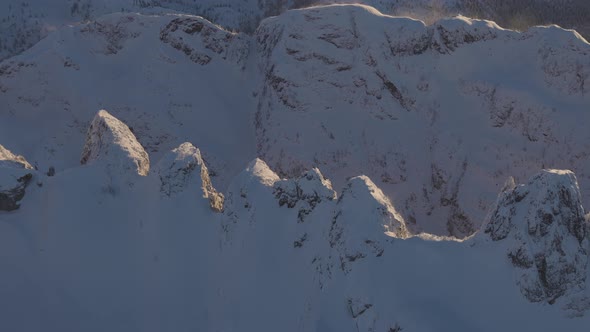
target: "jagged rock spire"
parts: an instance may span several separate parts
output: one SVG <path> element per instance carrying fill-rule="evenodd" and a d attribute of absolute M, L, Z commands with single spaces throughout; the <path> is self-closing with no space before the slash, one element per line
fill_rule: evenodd
<path fill-rule="evenodd" d="M 128 126 L 104 110 L 100 110 L 96 115 L 93 120 L 87 133 L 86 141 L 81 158 L 81 164 L 90 164 L 96 162 L 103 162 L 112 167 L 116 165 L 122 169 L 136 172 L 140 175 L 144 176 L 148 174 L 150 166 L 149 156 L 131 131 Z"/>
<path fill-rule="evenodd" d="M 195 147 L 189 142 L 185 142 L 164 156 L 161 161 L 157 164 L 156 169 L 160 182 L 160 192 L 168 196 L 171 196 L 183 191 L 188 187 L 200 185 L 202 191 L 203 197 L 209 200 L 210 207 L 215 211 L 219 212 L 223 210 L 224 196 L 215 189 L 212 184 L 210 179 L 209 172 L 203 160 L 199 149 Z"/>

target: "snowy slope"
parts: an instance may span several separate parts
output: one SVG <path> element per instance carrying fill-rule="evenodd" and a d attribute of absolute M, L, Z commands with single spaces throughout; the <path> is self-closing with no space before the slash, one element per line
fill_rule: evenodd
<path fill-rule="evenodd" d="M 211 210 L 196 178 L 169 195 L 161 190 L 162 172 L 154 171 L 143 177 L 128 171 L 126 165 L 96 163 L 75 167 L 51 177 L 35 173 L 36 185 L 29 188 L 20 210 L 0 215 L 0 260 L 6 268 L 0 276 L 1 287 L 0 310 L 3 314 L 0 328 L 13 331 L 49 330 L 120 331 L 395 331 L 400 329 L 415 331 L 490 331 L 553 330 L 584 331 L 588 323 L 587 263 L 588 233 L 583 229 L 579 254 L 567 247 L 562 255 L 565 260 L 581 259 L 578 282 L 550 301 L 530 302 L 520 288 L 520 272 L 504 249 L 515 241 L 494 238 L 484 232 L 464 242 L 425 235 L 406 239 L 404 220 L 367 176 L 352 178 L 338 193 L 317 168 L 296 179 L 282 179 L 258 158 L 234 178 L 226 194 L 225 212 Z M 583 214 L 575 177 L 569 172 L 550 171 L 530 179 L 527 199 L 512 204 L 518 212 L 510 221 L 518 233 L 529 219 L 537 217 L 535 208 L 574 209 Z M 560 221 L 554 224 L 549 235 L 537 234 L 533 245 L 558 234 L 568 234 L 568 226 Z M 568 187 L 572 194 L 568 202 L 544 193 L 557 192 Z M 187 173 L 177 172 L 165 179 L 171 183 L 183 183 Z M 125 144 L 107 137 L 101 142 L 112 149 Z M 172 152 L 179 157 L 192 148 L 188 142 Z M 107 179 L 114 171 L 122 176 L 120 183 L 109 184 Z M 502 192 L 497 205 L 504 208 L 506 194 Z M 542 272 L 534 270 L 529 275 L 539 277 Z"/>

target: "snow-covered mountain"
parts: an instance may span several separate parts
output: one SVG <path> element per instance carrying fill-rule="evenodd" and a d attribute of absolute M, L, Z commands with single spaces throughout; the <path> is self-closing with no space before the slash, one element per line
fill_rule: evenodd
<path fill-rule="evenodd" d="M 168 153 L 146 176 L 121 161 L 136 161 L 133 152 L 126 156 L 99 151 L 127 151 L 138 142 L 130 135 L 97 135 L 96 123 L 104 124 L 104 133 L 125 132 L 124 124 L 101 110 L 87 134 L 96 144 L 80 153 L 96 155 L 94 161 L 50 176 L 34 170 L 19 210 L 1 214 L 0 243 L 2 265 L 0 309 L 3 315 L 0 327 L 12 331 L 60 330 L 111 331 L 260 331 L 441 331 L 553 330 L 584 331 L 588 323 L 588 229 L 575 176 L 569 171 L 546 170 L 531 178 L 529 184 L 504 188 L 482 232 L 464 242 L 425 234 L 411 238 L 403 218 L 379 188 L 366 176 L 353 177 L 337 192 L 317 168 L 294 179 L 282 179 L 260 159 L 255 159 L 231 181 L 222 210 L 212 206 L 204 191 L 216 192 L 209 184 L 197 149 L 188 142 Z M 18 166 L 3 164 L 0 175 L 13 171 Z"/>
<path fill-rule="evenodd" d="M 194 142 L 201 147 L 212 172 L 228 177 L 238 173 L 248 161 L 256 156 L 254 133 L 249 124 L 255 103 L 250 90 L 242 89 L 252 80 L 244 69 L 249 51 L 249 37 L 230 33 L 202 19 L 180 15 L 148 16 L 133 14 L 111 14 L 85 25 L 63 29 L 51 35 L 22 56 L 1 63 L 0 93 L 2 120 L 0 138 L 12 150 L 28 156 L 33 164 L 44 171 L 51 167 L 59 171 L 78 165 L 87 130 L 98 109 L 108 109 L 111 114 L 126 122 L 154 161 L 158 161 L 165 153 L 187 141 Z M 23 129 L 36 124 L 42 125 L 16 141 Z M 234 142 L 241 142 L 239 149 L 234 146 Z"/>
<path fill-rule="evenodd" d="M 574 169 L 582 180 L 582 192 L 587 193 L 587 131 L 581 118 L 585 118 L 590 101 L 585 81 L 590 74 L 589 45 L 574 32 L 554 28 L 534 28 L 523 34 L 501 29 L 491 22 L 472 20 L 461 17 L 442 20 L 431 26 L 412 20 L 383 16 L 368 7 L 334 6 L 289 12 L 279 17 L 265 20 L 257 32 L 258 61 L 263 81 L 258 93 L 259 102 L 255 117 L 259 155 L 282 175 L 296 175 L 303 169 L 318 166 L 340 186 L 345 178 L 362 172 L 378 182 L 413 227 L 440 234 L 469 235 L 478 227 L 505 178 L 510 175 L 521 179 L 529 177 L 535 169 L 550 167 Z"/>
<path fill-rule="evenodd" d="M 130 6 L 151 12 L 107 14 L 78 25 L 60 28 L 27 51 L 0 63 L 0 265 L 5 267 L 0 278 L 0 330 L 19 331 L 402 331 L 584 331 L 588 327 L 590 226 L 583 206 L 590 206 L 588 107 L 590 96 L 586 82 L 590 76 L 590 45 L 577 32 L 553 26 L 532 28 L 523 33 L 503 29 L 493 22 L 457 16 L 428 25 L 418 20 L 383 15 L 374 8 L 360 5 L 335 5 L 292 10 L 264 20 L 253 34 L 229 31 L 205 19 L 134 1 Z"/>
<path fill-rule="evenodd" d="M 0 60 L 17 54 L 29 48 L 52 31 L 62 27 L 92 20 L 106 14 L 117 12 L 141 12 L 145 14 L 159 14 L 169 12 L 179 12 L 202 16 L 228 29 L 252 33 L 263 18 L 277 15 L 289 9 L 306 7 L 313 5 L 360 3 L 374 7 L 387 14 L 417 18 L 430 24 L 442 18 L 454 16 L 459 14 L 496 21 L 505 27 L 522 30 L 535 25 L 558 24 L 566 28 L 575 29 L 585 36 L 590 36 L 590 3 L 585 0 L 527 0 L 523 1 L 503 0 L 441 0 L 437 1 L 425 0 L 54 0 L 50 2 L 42 0 L 4 0 L 0 5 Z"/>
<path fill-rule="evenodd" d="M 264 21 L 254 36 L 225 31 L 201 18 L 176 14 L 157 15 L 111 14 L 90 23 L 58 31 L 21 56 L 3 62 L 0 68 L 0 101 L 3 105 L 0 141 L 44 171 L 53 166 L 58 172 L 77 165 L 87 128 L 97 109 L 105 108 L 132 127 L 132 132 L 156 162 L 168 151 L 188 140 L 203 150 L 203 156 L 222 191 L 249 160 L 259 156 L 282 176 L 297 177 L 304 171 L 317 166 L 340 188 L 349 177 L 365 174 L 375 181 L 407 220 L 410 230 L 464 237 L 478 229 L 506 176 L 527 179 L 535 170 L 548 167 L 573 169 L 580 179 L 583 197 L 589 200 L 588 135 L 584 120 L 590 99 L 585 82 L 590 75 L 590 45 L 576 33 L 554 27 L 534 28 L 523 34 L 503 29 L 491 22 L 458 17 L 427 26 L 416 20 L 384 16 L 370 7 L 341 5 L 291 11 Z M 29 133 L 21 138 L 23 128 Z"/>
<path fill-rule="evenodd" d="M 0 60 L 17 54 L 29 48 L 51 32 L 65 26 L 82 24 L 107 14 L 121 12 L 140 12 L 146 14 L 160 14 L 172 12 L 178 12 L 199 15 L 208 19 L 229 29 L 244 31 L 251 33 L 255 30 L 261 20 L 266 17 L 276 15 L 292 7 L 299 7 L 311 4 L 308 0 L 192 0 L 57 0 L 49 2 L 42 0 L 6 0 L 0 3 L 0 45 Z"/>

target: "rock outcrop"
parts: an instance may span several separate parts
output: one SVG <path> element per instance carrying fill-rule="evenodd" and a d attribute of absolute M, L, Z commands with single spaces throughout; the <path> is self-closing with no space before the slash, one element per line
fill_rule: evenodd
<path fill-rule="evenodd" d="M 18 209 L 20 206 L 19 202 L 24 198 L 26 189 L 30 182 L 33 176 L 32 169 L 34 168 L 28 163 L 24 157 L 14 154 L 3 146 L 0 144 L 0 211 L 12 211 Z"/>
<path fill-rule="evenodd" d="M 81 159 L 81 164 L 104 163 L 110 169 L 119 169 L 134 172 L 145 177 L 148 173 L 150 168 L 149 156 L 131 131 L 128 126 L 104 110 L 100 110 L 93 120 L 88 130 L 85 144 Z"/>
<path fill-rule="evenodd" d="M 166 154 L 156 166 L 156 172 L 160 181 L 160 192 L 169 197 L 181 192 L 190 187 L 195 186 L 200 186 L 203 198 L 208 199 L 210 207 L 217 212 L 223 211 L 224 196 L 215 189 L 212 185 L 208 170 L 203 160 L 199 149 L 193 146 L 191 143 L 185 142 L 177 148 Z"/>
<path fill-rule="evenodd" d="M 13 154 L 12 152 L 0 144 L 0 167 L 20 168 L 23 169 L 33 169 L 33 166 L 22 156 Z"/>
<path fill-rule="evenodd" d="M 515 186 L 510 182 L 501 194 L 484 227 L 484 234 L 496 243 L 501 241 L 507 245 L 507 256 L 512 265 L 519 270 L 519 277 L 517 281 L 524 296 L 532 302 L 547 302 L 552 304 L 559 298 L 585 289 L 589 249 L 588 230 L 576 177 L 571 171 L 555 170 L 545 170 L 532 177 L 526 185 Z"/>
<path fill-rule="evenodd" d="M 258 158 L 256 158 L 248 164 L 247 168 L 240 173 L 231 183 L 228 192 L 228 199 L 227 204 L 229 208 L 228 214 L 232 215 L 238 211 L 245 209 L 249 211 L 251 209 L 250 196 L 256 196 L 265 193 L 272 192 L 274 186 L 280 179 L 276 173 L 270 169 L 264 161 Z"/>
<path fill-rule="evenodd" d="M 246 59 L 248 51 L 248 41 L 243 35 L 227 31 L 200 17 L 189 17 L 187 16 L 174 19 L 161 29 L 160 36 L 160 40 L 164 43 L 183 53 L 193 62 L 202 66 L 207 65 L 216 58 L 233 61 L 242 64 Z"/>
<path fill-rule="evenodd" d="M 315 168 L 306 172 L 300 178 L 277 181 L 274 186 L 275 196 L 278 200 L 280 206 L 286 206 L 289 208 L 298 208 L 298 222 L 304 222 L 307 215 L 309 215 L 316 205 L 324 201 L 332 201 L 336 199 L 337 195 L 332 186 L 331 182 L 322 175 L 319 169 Z"/>
<path fill-rule="evenodd" d="M 450 54 L 462 45 L 467 44 L 494 39 L 498 37 L 498 32 L 503 30 L 493 22 L 482 20 L 474 20 L 459 15 L 459 16 L 449 19 L 442 19 L 432 26 L 427 28 L 428 34 L 430 37 L 430 48 L 442 54 Z"/>
<path fill-rule="evenodd" d="M 395 209 L 389 200 L 377 186 L 367 176 L 359 176 L 350 179 L 338 200 L 329 231 L 329 246 L 337 251 L 340 259 L 340 267 L 345 274 L 351 270 L 351 264 L 368 256 L 381 257 L 384 253 L 386 247 L 384 242 L 394 238 L 406 238 L 410 236 L 404 220 Z"/>

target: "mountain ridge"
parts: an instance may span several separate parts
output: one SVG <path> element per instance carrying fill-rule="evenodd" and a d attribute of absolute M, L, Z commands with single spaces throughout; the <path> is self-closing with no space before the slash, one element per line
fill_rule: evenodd
<path fill-rule="evenodd" d="M 590 198 L 587 110 L 590 100 L 585 81 L 590 74 L 589 45 L 575 33 L 555 27 L 529 29 L 525 34 L 503 29 L 490 22 L 457 17 L 427 25 L 420 21 L 383 15 L 368 7 L 348 5 L 293 10 L 263 21 L 253 36 L 224 29 L 200 17 L 174 13 L 155 15 L 114 13 L 82 25 L 60 29 L 20 55 L 0 63 L 0 144 L 7 144 L 13 152 L 0 152 L 0 189 L 0 261 L 6 268 L 0 276 L 0 296 L 1 330 L 126 331 L 461 331 L 586 330 L 590 318 L 589 219 L 584 209 Z"/>
<path fill-rule="evenodd" d="M 437 328 L 476 328 L 482 331 L 494 331 L 502 327 L 519 329 L 525 325 L 540 328 L 561 326 L 580 332 L 588 319 L 587 271 L 588 233 L 575 238 L 584 250 L 577 253 L 565 244 L 563 257 L 580 263 L 579 276 L 572 284 L 564 284 L 566 292 L 548 295 L 543 306 L 525 290 L 530 279 L 513 272 L 522 269 L 510 255 L 510 242 L 490 236 L 489 230 L 503 222 L 493 216 L 480 233 L 466 240 L 450 240 L 424 234 L 415 236 L 404 233 L 390 218 L 400 218 L 369 178 L 362 176 L 351 179 L 338 196 L 319 170 L 312 170 L 295 181 L 297 202 L 291 205 L 283 199 L 294 180 L 280 179 L 261 159 L 254 159 L 225 192 L 228 202 L 221 214 L 204 204 L 194 204 L 203 197 L 198 180 L 178 188 L 173 200 L 162 194 L 158 167 L 153 168 L 147 176 L 137 177 L 133 186 L 120 185 L 116 191 L 104 191 L 101 180 L 110 170 L 92 164 L 84 165 L 50 176 L 36 172 L 35 181 L 40 185 L 31 187 L 17 213 L 2 215 L 0 248 L 11 248 L 14 253 L 1 259 L 19 270 L 9 269 L 0 279 L 13 285 L 15 290 L 0 302 L 3 310 L 14 313 L 1 323 L 4 327 L 33 329 L 42 325 L 46 328 L 116 329 L 158 331 L 165 327 L 221 329 L 236 325 L 246 329 L 273 329 L 288 323 L 288 330 L 322 330 L 328 327 L 343 330 L 385 330 L 396 327 L 427 331 Z M 522 227 L 527 218 L 537 218 L 536 208 L 555 210 L 556 219 L 570 208 L 580 209 L 577 220 L 588 229 L 588 222 L 584 219 L 575 177 L 570 171 L 547 170 L 532 177 L 528 185 L 508 185 L 498 198 L 498 206 L 503 207 L 512 190 L 527 189 L 534 202 L 511 200 L 527 215 L 514 218 Z M 555 232 L 539 233 L 539 239 L 551 240 L 551 234 L 568 234 L 567 215 L 553 223 Z M 25 244 L 12 223 L 30 228 L 29 242 Z M 561 192 L 561 184 L 573 190 L 570 202 L 550 193 Z M 555 266 L 548 262 L 545 275 L 541 269 L 529 271 L 532 277 L 550 276 Z M 18 313 L 26 307 L 38 319 L 22 322 Z M 490 309 L 504 318 L 490 323 L 486 320 Z M 427 319 L 414 316 L 418 306 L 433 316 Z M 174 154 L 182 157 L 182 151 L 198 151 L 188 143 Z M 555 253 L 550 245 L 537 252 L 551 256 Z M 47 317 L 47 307 L 41 296 L 55 303 Z M 246 316 L 229 314 L 237 308 L 248 311 Z M 114 327 L 112 317 L 127 320 Z M 45 268 L 58 263 L 66 264 L 59 269 Z M 579 254 L 586 258 L 586 264 L 575 257 Z M 81 206 L 70 204 L 75 196 Z M 301 208 L 306 209 L 305 218 L 301 219 Z M 145 301 L 154 296 L 158 302 Z"/>
<path fill-rule="evenodd" d="M 6 124 L 0 138 L 8 142 L 14 128 L 28 127 L 29 116 L 45 116 L 47 126 L 17 146 L 43 169 L 73 167 L 79 156 L 75 144 L 85 132 L 84 126 L 93 114 L 88 111 L 107 105 L 130 124 L 141 143 L 159 160 L 165 152 L 189 140 L 202 148 L 217 187 L 224 188 L 249 160 L 259 155 L 282 176 L 297 177 L 305 170 L 320 166 L 339 188 L 347 177 L 368 174 L 394 202 L 415 233 L 423 230 L 441 235 L 468 236 L 478 228 L 496 194 L 486 189 L 501 185 L 506 173 L 521 178 L 530 176 L 527 170 L 545 166 L 573 168 L 581 179 L 583 193 L 590 191 L 586 178 L 584 146 L 572 142 L 573 133 L 585 137 L 579 121 L 567 120 L 581 115 L 586 96 L 585 78 L 590 74 L 590 65 L 583 56 L 589 45 L 573 33 L 554 28 L 535 29 L 523 34 L 499 28 L 491 22 L 463 18 L 445 19 L 428 27 L 419 21 L 376 14 L 366 6 L 327 6 L 293 11 L 264 21 L 255 38 L 221 30 L 203 19 L 184 15 L 146 16 L 134 14 L 112 14 L 86 26 L 65 29 L 19 58 L 3 62 L 0 99 L 5 103 Z M 531 61 L 513 67 L 513 74 L 496 62 L 496 56 L 504 54 L 507 44 L 521 48 L 523 56 Z M 142 77 L 141 83 L 121 80 L 128 88 L 123 94 L 100 81 L 122 78 L 111 70 L 119 68 L 132 77 Z M 334 24 L 308 31 L 313 16 L 334 19 Z M 356 17 L 359 38 L 345 33 L 351 22 L 347 17 Z M 161 44 L 154 56 L 135 61 L 144 48 L 150 49 Z M 462 197 L 462 187 L 481 188 L 478 197 Z M 26 80 L 41 80 L 40 89 L 25 90 Z M 469 121 L 480 130 L 462 129 L 454 120 Z M 483 145 L 472 140 L 482 131 L 490 135 Z M 379 33 L 384 26 L 401 31 L 397 35 Z M 77 95 L 96 95 L 86 101 L 71 97 L 70 88 Z M 496 74 L 503 71 L 516 80 L 510 84 Z M 432 215 L 448 215 L 447 223 L 441 225 Z M 432 176 L 422 179 L 410 174 L 412 169 Z M 411 153 L 410 148 L 429 152 L 425 158 Z M 387 143 L 406 140 L 412 136 L 412 146 Z M 230 142 L 241 141 L 246 149 L 233 149 Z M 507 149 L 506 135 L 518 143 Z M 445 73 L 443 68 L 458 68 L 460 62 L 464 69 Z M 297 37 L 300 30 L 317 38 Z M 288 36 L 273 32 L 289 28 Z M 234 96 L 234 102 L 223 98 L 222 94 Z M 71 45 L 80 45 L 75 52 L 69 52 Z M 497 51 L 485 51 L 487 44 Z M 70 79 L 81 83 L 71 87 Z M 209 59 L 197 64 L 194 59 Z M 488 169 L 473 169 L 476 164 Z M 239 121 L 227 121 L 238 115 Z M 366 127 L 350 125 L 362 122 Z M 36 142 L 45 141 L 43 149 Z M 86 83 L 85 77 L 96 77 Z"/>

